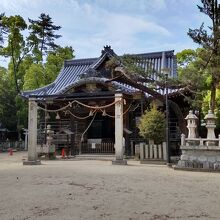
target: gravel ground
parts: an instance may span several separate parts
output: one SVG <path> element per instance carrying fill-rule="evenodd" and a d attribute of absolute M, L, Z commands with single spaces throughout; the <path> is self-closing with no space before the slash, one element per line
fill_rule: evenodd
<path fill-rule="evenodd" d="M 185 219 L 190 220 L 197 219 L 220 219 L 220 173 L 215 173 L 176 171 L 165 166 L 153 165 L 143 165 L 136 161 L 129 161 L 127 166 L 111 165 L 111 161 L 63 161 L 59 160 L 53 161 L 43 161 L 41 166 L 22 166 L 22 159 L 26 157 L 26 153 L 17 152 L 10 156 L 5 153 L 0 153 L 0 220 L 27 220 L 31 219 L 50 220 L 87 220 L 97 220 L 101 219 L 118 220 L 150 220 Z"/>

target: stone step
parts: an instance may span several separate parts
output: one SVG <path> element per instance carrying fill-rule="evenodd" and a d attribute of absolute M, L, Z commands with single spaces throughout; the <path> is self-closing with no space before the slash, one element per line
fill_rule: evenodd
<path fill-rule="evenodd" d="M 73 158 L 75 159 L 82 160 L 104 160 L 111 161 L 115 159 L 115 155 L 110 154 L 112 155 L 110 155 L 106 154 L 108 155 L 104 154 L 80 154 L 82 155 L 77 155 Z"/>

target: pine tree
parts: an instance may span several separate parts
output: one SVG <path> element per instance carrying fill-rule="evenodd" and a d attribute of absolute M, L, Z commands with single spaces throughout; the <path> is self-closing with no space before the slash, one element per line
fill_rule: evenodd
<path fill-rule="evenodd" d="M 206 51 L 206 56 L 208 57 L 206 65 L 206 68 L 209 68 L 211 73 L 211 78 L 210 89 L 211 93 L 210 104 L 210 108 L 214 113 L 216 101 L 216 89 L 219 84 L 220 80 L 220 61 L 219 63 L 220 55 L 220 45 L 219 41 L 220 37 L 220 32 L 219 28 L 220 20 L 220 5 L 218 4 L 218 0 L 201 0 L 203 6 L 198 6 L 199 10 L 210 18 L 212 23 L 211 27 L 209 27 L 209 29 L 211 33 L 204 28 L 204 24 L 201 25 L 200 28 L 196 29 L 189 29 L 188 35 L 197 43 L 203 47 Z"/>
<path fill-rule="evenodd" d="M 50 16 L 43 13 L 39 16 L 39 19 L 37 20 L 28 19 L 31 24 L 29 25 L 30 35 L 28 39 L 29 39 L 30 44 L 34 46 L 34 50 L 33 51 L 35 54 L 37 60 L 38 61 L 36 62 L 43 61 L 43 56 L 48 54 L 51 50 L 56 50 L 59 46 L 55 43 L 55 39 L 57 39 L 61 37 L 61 35 L 54 34 L 56 30 L 57 31 L 62 27 L 54 25 L 52 20 Z"/>

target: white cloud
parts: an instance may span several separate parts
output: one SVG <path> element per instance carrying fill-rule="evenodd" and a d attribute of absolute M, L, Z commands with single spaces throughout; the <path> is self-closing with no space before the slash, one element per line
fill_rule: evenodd
<path fill-rule="evenodd" d="M 32 0 L 30 5 L 30 0 L 1 0 L 0 3 L 0 9 L 1 7 L 3 11 L 8 10 L 12 13 L 14 14 L 15 13 L 23 10 L 24 12 L 29 6 L 33 7 L 38 6 L 36 5 L 42 2 L 41 0 Z"/>
<path fill-rule="evenodd" d="M 121 54 L 124 53 L 131 53 L 135 51 L 143 41 L 140 39 L 140 35 L 145 35 L 147 40 L 147 36 L 159 36 L 168 37 L 172 35 L 168 30 L 152 20 L 148 20 L 144 17 L 139 15 L 134 15 L 127 13 L 117 13 L 106 8 L 101 7 L 93 2 L 93 4 L 88 1 L 83 1 L 69 0 L 68 2 L 63 0 L 56 3 L 59 10 L 56 15 L 59 19 L 59 23 L 63 27 L 61 33 L 63 36 L 61 40 L 63 44 L 72 45 L 75 50 L 78 57 L 99 56 L 103 46 L 109 44 L 114 49 Z M 65 8 L 65 11 L 62 9 Z"/>
<path fill-rule="evenodd" d="M 81 1 L 83 0 L 78 0 L 78 2 L 85 2 L 97 5 L 102 8 L 106 8 L 123 12 L 136 13 L 136 12 L 141 13 L 145 13 L 153 10 L 154 11 L 158 11 L 162 10 L 166 8 L 166 0 L 87 0 Z"/>
<path fill-rule="evenodd" d="M 176 30 L 180 29 L 183 30 L 183 22 L 177 23 L 178 19 L 182 19 L 173 7 L 177 7 L 181 10 L 181 4 L 186 5 L 183 0 L 31 0 L 0 0 L 0 8 L 7 13 L 5 15 L 19 14 L 26 19 L 29 17 L 35 19 L 43 12 L 49 14 L 52 18 L 55 24 L 62 26 L 61 33 L 63 37 L 59 41 L 64 45 L 71 45 L 75 50 L 78 57 L 86 57 L 99 56 L 103 46 L 107 44 L 111 45 L 116 52 L 120 54 L 127 53 L 146 52 L 152 50 L 160 50 L 166 47 L 164 42 L 173 49 L 176 45 L 171 42 L 171 40 L 176 40 L 171 28 L 176 26 Z M 173 17 L 176 15 L 176 21 L 170 18 L 170 8 L 172 4 Z M 163 13 L 168 13 L 164 17 L 166 20 L 162 18 Z M 170 19 L 172 22 L 169 26 Z M 167 26 L 162 26 L 162 23 Z"/>
<path fill-rule="evenodd" d="M 112 13 L 108 13 L 106 19 L 102 22 L 104 22 L 106 27 L 110 33 L 115 36 L 118 35 L 126 36 L 130 35 L 134 35 L 141 32 L 152 33 L 158 33 L 164 35 L 170 35 L 169 31 L 159 25 L 155 23 L 150 21 L 146 21 L 145 19 L 138 17 L 131 16 L 127 15 L 120 15 Z"/>

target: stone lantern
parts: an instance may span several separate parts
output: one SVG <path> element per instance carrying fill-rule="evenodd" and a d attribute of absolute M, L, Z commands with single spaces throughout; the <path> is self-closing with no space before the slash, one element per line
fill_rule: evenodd
<path fill-rule="evenodd" d="M 206 115 L 204 119 L 206 120 L 207 135 L 207 139 L 215 139 L 216 137 L 215 138 L 215 134 L 214 130 L 216 126 L 215 124 L 216 116 L 211 112 L 213 111 L 209 110 L 207 115 Z"/>
<path fill-rule="evenodd" d="M 52 144 L 53 139 L 54 131 L 51 130 L 51 125 L 47 125 L 47 145 L 49 146 L 53 145 Z"/>
<path fill-rule="evenodd" d="M 46 150 L 47 148 L 46 152 L 47 150 L 46 157 L 49 159 L 55 159 L 55 145 L 53 143 L 53 139 L 54 131 L 51 130 L 51 125 L 47 125 L 47 139 Z"/>
<path fill-rule="evenodd" d="M 187 127 L 189 132 L 188 133 L 188 138 L 196 138 L 196 127 L 197 129 L 196 120 L 198 119 L 196 115 L 192 113 L 194 112 L 191 110 L 190 110 L 188 115 L 187 115 L 185 119 L 187 120 Z"/>

